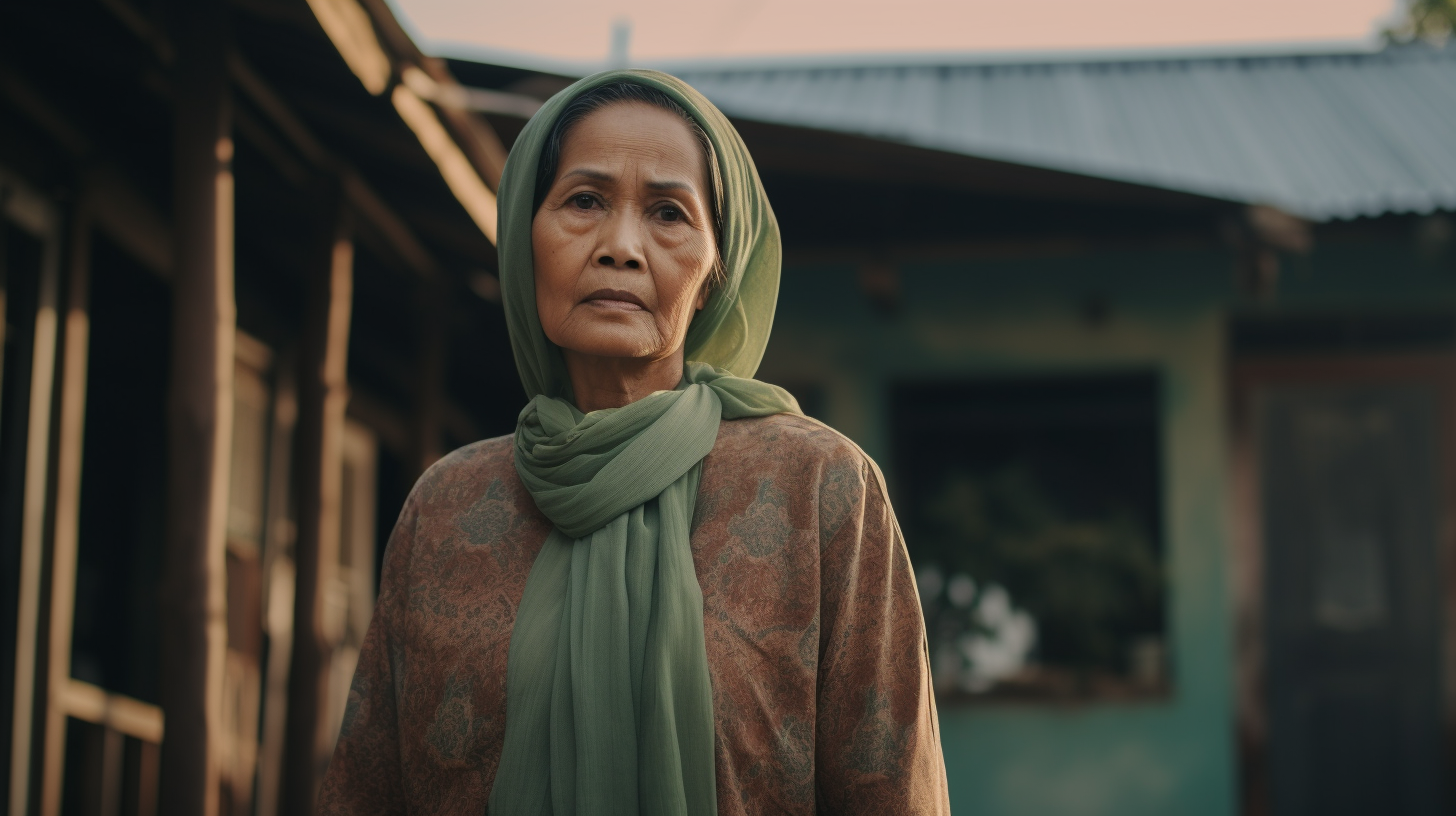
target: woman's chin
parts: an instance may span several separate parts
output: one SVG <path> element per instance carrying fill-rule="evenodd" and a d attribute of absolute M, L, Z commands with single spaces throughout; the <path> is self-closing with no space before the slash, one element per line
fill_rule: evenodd
<path fill-rule="evenodd" d="M 660 350 L 655 343 L 638 338 L 623 337 L 618 334 L 600 337 L 575 339 L 567 343 L 560 344 L 564 350 L 586 357 L 623 360 L 639 360 L 644 363 L 662 357 Z"/>

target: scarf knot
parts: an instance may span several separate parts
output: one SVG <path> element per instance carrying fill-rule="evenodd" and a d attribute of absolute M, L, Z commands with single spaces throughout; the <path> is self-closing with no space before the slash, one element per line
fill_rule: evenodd
<path fill-rule="evenodd" d="M 688 363 L 682 384 L 677 390 L 657 392 L 626 406 L 583 414 L 566 400 L 539 395 L 530 401 L 519 417 L 513 452 L 518 473 L 544 515 L 572 539 L 583 538 L 634 507 L 654 498 L 707 455 L 715 441 L 719 420 L 798 410 L 797 404 L 784 390 L 755 380 L 740 378 L 702 363 Z"/>
<path fill-rule="evenodd" d="M 717 812 L 712 697 L 704 638 L 702 597 L 691 555 L 690 532 L 703 458 L 712 450 L 721 420 L 799 411 L 792 397 L 780 388 L 691 362 L 678 389 L 655 393 L 624 407 L 583 414 L 564 399 L 536 396 L 519 415 L 514 451 L 517 472 L 539 508 L 555 526 L 530 572 L 510 644 L 507 666 L 507 718 L 504 748 L 489 811 L 510 816 L 589 813 L 613 816 L 711 814 Z"/>

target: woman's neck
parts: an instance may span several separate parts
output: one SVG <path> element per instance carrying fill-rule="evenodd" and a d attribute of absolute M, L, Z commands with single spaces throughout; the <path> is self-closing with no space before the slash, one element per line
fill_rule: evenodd
<path fill-rule="evenodd" d="M 683 375 L 684 357 L 681 349 L 669 357 L 656 360 L 585 355 L 563 348 L 563 354 L 578 409 L 585 413 L 601 409 L 622 407 L 658 391 L 671 390 L 677 387 Z"/>

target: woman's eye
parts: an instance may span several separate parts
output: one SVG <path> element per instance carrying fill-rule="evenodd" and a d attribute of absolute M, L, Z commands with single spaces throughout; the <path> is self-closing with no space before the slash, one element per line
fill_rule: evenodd
<path fill-rule="evenodd" d="M 590 194 L 580 194 L 575 196 L 571 199 L 572 203 L 578 208 L 584 210 L 590 209 L 595 205 L 595 200 Z"/>
<path fill-rule="evenodd" d="M 660 209 L 660 216 L 666 221 L 679 221 L 682 217 L 682 213 L 677 207 L 667 206 Z"/>

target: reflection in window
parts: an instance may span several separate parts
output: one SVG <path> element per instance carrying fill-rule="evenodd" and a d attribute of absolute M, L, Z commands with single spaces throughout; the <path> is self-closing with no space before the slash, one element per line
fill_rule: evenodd
<path fill-rule="evenodd" d="M 902 385 L 892 397 L 896 502 L 917 572 L 937 690 L 948 697 L 1106 698 L 1143 696 L 1165 688 L 1164 572 L 1158 535 L 1160 526 L 1158 383 L 1152 374 Z M 927 429 L 934 429 L 935 445 L 924 444 Z"/>

